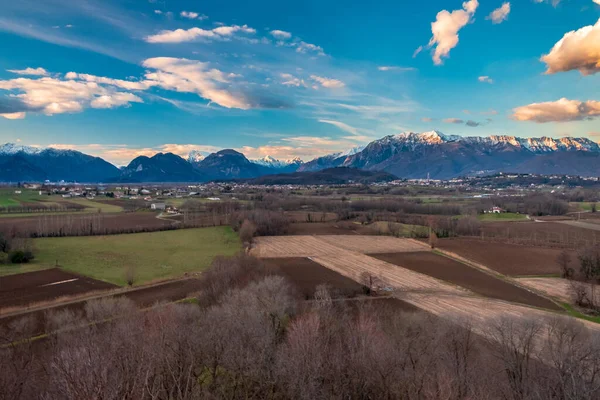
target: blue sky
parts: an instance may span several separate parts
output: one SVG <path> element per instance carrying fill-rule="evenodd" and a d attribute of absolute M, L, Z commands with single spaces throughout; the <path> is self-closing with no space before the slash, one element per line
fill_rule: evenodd
<path fill-rule="evenodd" d="M 434 1 L 416 3 L 404 1 L 312 0 L 285 2 L 270 0 L 245 1 L 137 0 L 1 0 L 0 41 L 4 44 L 0 59 L 0 142 L 72 148 L 103 157 L 120 166 L 138 155 L 169 151 L 182 155 L 194 149 L 208 152 L 223 148 L 235 148 L 254 158 L 270 155 L 282 159 L 298 156 L 305 159 L 354 147 L 389 134 L 436 129 L 452 135 L 581 136 L 600 141 L 600 4 L 600 0 Z"/>

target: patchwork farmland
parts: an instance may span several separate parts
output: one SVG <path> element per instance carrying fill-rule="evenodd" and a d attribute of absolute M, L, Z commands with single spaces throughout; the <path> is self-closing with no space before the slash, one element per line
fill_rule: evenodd
<path fill-rule="evenodd" d="M 382 287 L 390 290 L 393 296 L 434 315 L 459 321 L 469 319 L 483 328 L 486 321 L 511 316 L 522 318 L 541 318 L 554 316 L 563 309 L 549 299 L 513 281 L 500 279 L 484 269 L 478 269 L 474 263 L 469 265 L 434 253 L 424 244 L 414 240 L 372 236 L 324 236 L 262 237 L 257 239 L 251 254 L 261 258 L 294 259 L 304 257 L 364 285 L 366 280 L 373 279 Z M 600 325 L 584 322 L 594 330 L 600 330 Z"/>

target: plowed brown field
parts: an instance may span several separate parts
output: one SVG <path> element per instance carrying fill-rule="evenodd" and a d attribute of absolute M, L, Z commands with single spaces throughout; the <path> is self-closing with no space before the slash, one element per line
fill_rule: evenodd
<path fill-rule="evenodd" d="M 370 256 L 410 270 L 428 275 L 470 290 L 484 296 L 558 311 L 563 310 L 551 301 L 527 290 L 472 267 L 444 256 L 439 255 L 432 252 L 413 252 L 409 253 L 374 254 Z"/>
<path fill-rule="evenodd" d="M 506 275 L 513 276 L 538 275 L 544 275 L 559 274 L 560 270 L 557 259 L 561 251 L 560 249 L 541 248 L 537 247 L 483 241 L 466 239 L 443 239 L 438 241 L 437 247 L 441 249 L 458 255 Z"/>
<path fill-rule="evenodd" d="M 105 282 L 63 271 L 57 268 L 8 276 L 4 277 L 0 277 L 0 309 L 9 307 L 26 306 L 33 303 L 49 301 L 59 297 L 83 294 L 88 292 L 106 290 L 117 288 L 118 286 Z"/>

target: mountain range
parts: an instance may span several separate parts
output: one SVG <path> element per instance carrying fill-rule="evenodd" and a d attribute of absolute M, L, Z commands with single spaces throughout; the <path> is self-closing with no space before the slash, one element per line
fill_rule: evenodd
<path fill-rule="evenodd" d="M 35 181 L 122 182 L 202 182 L 217 180 L 251 179 L 263 176 L 297 172 L 306 173 L 341 167 L 371 171 L 383 171 L 401 178 L 421 178 L 444 179 L 462 176 L 484 175 L 499 172 L 600 176 L 600 145 L 586 138 L 522 138 L 511 136 L 468 137 L 444 134 L 438 131 L 418 133 L 410 132 L 386 136 L 370 143 L 366 146 L 317 158 L 307 162 L 297 159 L 283 161 L 267 156 L 258 160 L 250 160 L 236 150 L 226 149 L 206 156 L 194 150 L 184 158 L 171 153 L 159 153 L 151 157 L 141 156 L 134 159 L 127 166 L 120 169 L 102 159 L 73 150 L 62 150 L 51 148 L 41 148 L 10 144 L 0 145 L 0 182 Z"/>

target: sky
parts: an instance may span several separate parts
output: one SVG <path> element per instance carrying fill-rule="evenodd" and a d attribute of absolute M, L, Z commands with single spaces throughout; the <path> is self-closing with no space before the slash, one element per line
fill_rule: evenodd
<path fill-rule="evenodd" d="M 309 0 L 295 1 L 255 0 L 203 1 L 193 0 L 0 0 L 0 44 L 0 142 L 73 149 L 104 158 L 116 165 L 125 165 L 136 156 L 168 151 L 184 156 L 193 149 L 206 153 L 233 147 L 252 159 L 268 155 L 280 159 L 301 158 L 305 160 L 363 145 L 387 135 L 434 130 L 464 136 L 511 135 L 524 137 L 571 136 L 600 139 L 600 0 L 521 0 L 415 1 Z"/>

